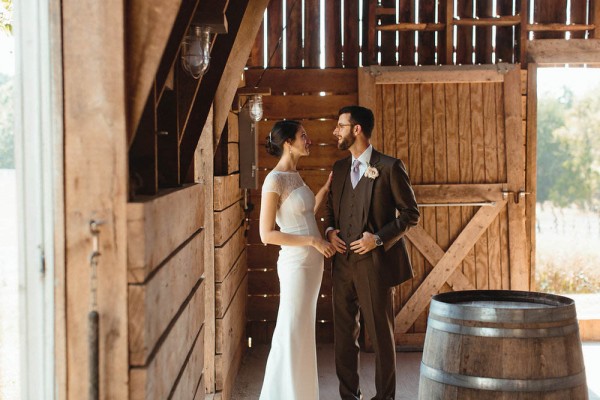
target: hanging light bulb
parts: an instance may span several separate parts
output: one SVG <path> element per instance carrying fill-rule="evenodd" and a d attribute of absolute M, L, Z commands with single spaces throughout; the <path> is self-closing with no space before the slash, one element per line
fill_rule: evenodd
<path fill-rule="evenodd" d="M 190 29 L 190 33 L 184 38 L 182 49 L 182 67 L 195 79 L 199 79 L 208 69 L 210 61 L 210 28 L 202 26 L 194 25 Z"/>
<path fill-rule="evenodd" d="M 248 103 L 250 117 L 257 122 L 261 120 L 263 116 L 262 94 L 256 94 L 249 98 Z"/>

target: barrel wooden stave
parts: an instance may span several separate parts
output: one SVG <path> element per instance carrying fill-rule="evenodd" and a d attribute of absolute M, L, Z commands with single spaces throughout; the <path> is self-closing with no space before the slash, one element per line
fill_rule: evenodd
<path fill-rule="evenodd" d="M 419 392 L 419 400 L 510 399 L 541 399 L 545 400 L 560 399 L 587 399 L 587 388 L 585 383 L 566 389 L 561 389 L 563 378 L 584 373 L 583 358 L 574 307 L 571 315 L 561 320 L 529 322 L 516 323 L 512 321 L 497 322 L 462 320 L 435 314 L 434 299 L 426 336 L 422 363 L 431 370 L 442 374 L 442 381 L 446 376 L 459 377 L 475 377 L 530 381 L 541 379 L 558 381 L 557 388 L 552 390 L 528 391 L 524 392 L 487 390 L 476 388 L 463 387 L 461 382 L 455 385 L 431 379 L 421 373 Z M 448 332 L 448 327 L 486 328 L 502 333 L 517 329 L 517 333 L 541 335 L 537 337 L 498 337 L 480 336 Z M 544 337 L 544 332 L 550 332 L 556 336 Z M 438 323 L 438 330 L 433 327 L 432 320 Z M 553 313 L 551 307 L 547 313 Z"/>

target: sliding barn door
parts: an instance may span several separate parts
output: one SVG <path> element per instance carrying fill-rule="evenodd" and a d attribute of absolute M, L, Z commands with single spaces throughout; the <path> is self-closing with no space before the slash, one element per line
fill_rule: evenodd
<path fill-rule="evenodd" d="M 372 141 L 375 148 L 403 160 L 408 169 L 422 216 L 419 225 L 407 234 L 409 250 L 416 276 L 395 289 L 396 324 L 396 341 L 399 346 L 422 346 L 426 326 L 427 309 L 431 296 L 446 291 L 476 289 L 505 289 L 530 290 L 530 264 L 526 256 L 527 242 L 525 227 L 525 137 L 523 133 L 519 69 L 510 65 L 461 67 L 456 66 L 400 68 L 372 67 L 359 69 L 359 102 L 375 111 L 376 125 Z"/>

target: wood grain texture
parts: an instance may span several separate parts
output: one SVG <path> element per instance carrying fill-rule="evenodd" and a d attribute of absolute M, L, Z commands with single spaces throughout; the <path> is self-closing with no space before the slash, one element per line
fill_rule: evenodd
<path fill-rule="evenodd" d="M 197 234 L 171 257 L 146 284 L 129 284 L 129 297 L 128 301 L 129 315 L 129 364 L 135 366 L 145 365 L 150 354 L 156 346 L 159 339 L 204 272 L 204 231 Z"/>
<path fill-rule="evenodd" d="M 467 225 L 463 231 L 437 264 L 433 271 L 424 279 L 422 283 L 412 296 L 405 306 L 396 317 L 396 328 L 402 332 L 406 332 L 429 302 L 430 296 L 436 293 L 442 285 L 452 274 L 460 262 L 467 254 L 501 210 L 506 204 L 506 202 L 501 202 L 493 207 L 481 207 L 472 220 Z"/>
<path fill-rule="evenodd" d="M 525 140 L 521 127 L 522 120 L 520 102 L 520 78 L 516 71 L 507 74 L 504 87 L 504 99 L 507 163 L 509 167 L 507 174 L 508 189 L 516 193 L 525 189 L 525 148 L 523 144 Z M 511 283 L 512 290 L 530 290 L 529 259 L 526 255 L 525 208 L 525 200 L 517 202 L 510 201 L 508 211 L 508 228 L 511 242 L 509 248 Z"/>
<path fill-rule="evenodd" d="M 214 234 L 215 246 L 220 247 L 234 234 L 242 223 L 244 218 L 244 214 L 241 203 L 237 202 L 222 211 L 215 212 L 214 224 L 215 228 Z"/>
<path fill-rule="evenodd" d="M 232 174 L 224 176 L 214 176 L 214 211 L 222 211 L 237 202 L 242 198 L 242 192 L 239 186 L 239 174 Z"/>
<path fill-rule="evenodd" d="M 309 96 L 295 95 L 280 96 L 274 95 L 263 98 L 264 117 L 267 119 L 292 119 L 315 118 L 333 118 L 337 119 L 339 109 L 346 105 L 355 104 L 357 100 L 356 94 L 346 94 L 342 95 L 333 95 L 325 96 L 313 95 Z"/>
<path fill-rule="evenodd" d="M 150 273 L 158 266 L 183 242 L 202 227 L 204 222 L 203 192 L 205 185 L 193 184 L 177 190 L 169 191 L 162 195 L 157 197 L 142 199 L 138 202 L 127 204 L 127 228 L 128 242 L 136 244 L 128 246 L 128 262 L 129 282 L 141 283 L 145 281 Z"/>
<path fill-rule="evenodd" d="M 240 284 L 230 305 L 221 319 L 217 318 L 216 323 L 216 386 L 217 390 L 224 390 L 224 385 L 227 381 L 227 376 L 232 368 L 237 369 L 236 357 L 238 357 L 238 352 L 243 351 L 244 343 L 244 336 L 246 321 L 247 281 L 247 275 Z M 234 376 L 236 372 L 233 372 Z"/>
<path fill-rule="evenodd" d="M 247 276 L 247 253 L 243 252 L 235 262 L 228 274 L 223 280 L 223 282 L 216 283 L 215 294 L 216 295 L 215 302 L 215 314 L 216 318 L 223 318 L 226 311 L 230 305 L 233 298 L 241 282 Z"/>
<path fill-rule="evenodd" d="M 541 65 L 546 64 L 562 64 L 566 63 L 579 64 L 587 63 L 594 64 L 600 63 L 600 39 L 590 39 L 586 40 L 580 39 L 575 39 L 567 41 L 560 39 L 547 39 L 545 40 L 536 40 L 529 42 L 527 50 L 527 61 L 536 63 Z"/>
<path fill-rule="evenodd" d="M 330 68 L 326 69 L 290 68 L 285 70 L 274 68 L 270 68 L 265 71 L 260 69 L 250 69 L 245 72 L 247 81 L 250 86 L 254 86 L 261 76 L 260 85 L 271 88 L 271 93 L 278 95 L 283 93 L 292 94 L 317 94 L 321 92 L 340 94 L 356 93 L 358 89 L 357 74 L 356 68 Z"/>
<path fill-rule="evenodd" d="M 125 52 L 125 1 L 100 2 L 85 0 L 67 0 L 51 6 L 61 13 L 62 59 L 56 64 L 62 66 L 62 109 L 60 113 L 64 129 L 64 177 L 64 221 L 56 221 L 64 226 L 65 294 L 67 399 L 78 400 L 85 397 L 89 389 L 88 316 L 91 300 L 89 255 L 92 249 L 92 237 L 88 225 L 92 219 L 104 221 L 99 238 L 100 256 L 97 279 L 97 301 L 100 318 L 99 345 L 99 376 L 101 387 L 100 399 L 126 399 L 128 391 L 127 308 L 127 181 L 127 118 L 124 111 L 128 108 Z"/>
<path fill-rule="evenodd" d="M 205 315 L 204 332 L 204 366 L 203 377 L 201 381 L 202 385 L 195 393 L 201 393 L 203 398 L 204 393 L 214 393 L 216 389 L 214 380 L 215 370 L 215 264 L 214 237 L 214 176 L 212 108 L 205 124 L 197 147 L 194 156 L 195 182 L 202 182 L 205 186 L 203 201 L 204 213 L 204 232 L 205 236 L 204 245 L 204 272 L 205 298 L 204 311 Z"/>
<path fill-rule="evenodd" d="M 172 397 L 174 399 L 193 399 L 200 391 L 203 396 L 204 394 L 204 385 L 202 385 L 204 361 L 204 354 L 205 334 L 206 330 L 204 325 L 203 325 L 187 361 L 185 368 L 174 389 Z"/>
<path fill-rule="evenodd" d="M 246 248 L 245 241 L 245 227 L 241 224 L 237 229 L 233 235 L 220 247 L 214 248 L 215 270 L 215 282 L 223 282 L 223 280 L 227 275 L 242 252 Z"/>
<path fill-rule="evenodd" d="M 162 55 L 183 0 L 178 0 L 171 2 L 163 2 L 159 0 L 143 1 L 135 1 L 127 2 L 125 9 L 127 32 L 126 38 L 127 52 L 126 76 L 129 110 L 128 117 L 130 130 L 135 129 L 140 119 L 149 94 L 154 82 L 155 76 L 161 60 Z M 127 137 L 133 137 L 133 131 L 129 131 Z"/>
<path fill-rule="evenodd" d="M 144 399 L 148 400 L 166 398 L 173 388 L 177 378 L 185 363 L 204 322 L 204 284 L 200 284 L 198 288 L 191 296 L 190 300 L 167 333 L 165 339 L 161 343 L 160 347 L 144 367 L 131 367 L 129 374 L 130 384 L 129 399 Z"/>

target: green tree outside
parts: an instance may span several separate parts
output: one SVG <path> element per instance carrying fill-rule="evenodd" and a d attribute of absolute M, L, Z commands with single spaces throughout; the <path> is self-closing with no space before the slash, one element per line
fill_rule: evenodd
<path fill-rule="evenodd" d="M 563 95 L 559 98 L 541 98 L 538 104 L 537 193 L 537 203 L 549 201 L 559 207 L 566 207 L 573 205 L 586 209 L 597 210 L 600 205 L 600 140 L 599 136 L 600 118 L 600 97 L 596 96 L 597 91 L 591 91 L 582 98 L 575 98 L 572 92 L 565 87 Z"/>

